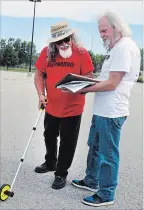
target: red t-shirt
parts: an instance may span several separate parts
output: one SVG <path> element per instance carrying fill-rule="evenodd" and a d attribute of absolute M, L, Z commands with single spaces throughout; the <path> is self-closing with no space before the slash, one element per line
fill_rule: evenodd
<path fill-rule="evenodd" d="M 62 92 L 62 90 L 55 88 L 56 83 L 69 73 L 72 73 L 80 75 L 84 75 L 94 70 L 94 68 L 89 53 L 84 48 L 82 52 L 81 52 L 77 49 L 72 48 L 72 56 L 69 58 L 64 59 L 59 55 L 57 55 L 56 60 L 55 62 L 49 62 L 48 64 L 47 57 L 47 52 L 48 48 L 46 46 L 41 52 L 39 57 L 35 64 L 36 68 L 47 75 L 46 82 L 47 96 L 48 102 L 45 111 L 54 116 L 59 117 L 63 117 L 76 116 L 82 114 L 84 107 L 85 99 L 85 95 L 73 93 L 66 93 Z"/>

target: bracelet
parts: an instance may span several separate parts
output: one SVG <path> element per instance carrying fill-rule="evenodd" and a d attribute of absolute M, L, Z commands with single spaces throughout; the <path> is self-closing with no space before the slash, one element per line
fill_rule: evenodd
<path fill-rule="evenodd" d="M 44 93 L 39 93 L 41 94 L 38 94 L 40 98 L 41 95 L 45 96 L 45 94 Z"/>

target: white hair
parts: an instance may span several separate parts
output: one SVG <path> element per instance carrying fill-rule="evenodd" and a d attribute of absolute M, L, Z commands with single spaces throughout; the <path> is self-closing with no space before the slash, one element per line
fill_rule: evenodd
<path fill-rule="evenodd" d="M 116 31 L 121 33 L 122 35 L 122 37 L 130 37 L 132 33 L 130 27 L 116 14 L 112 12 L 108 12 L 110 11 L 106 12 L 103 15 L 99 16 L 98 20 L 98 24 L 100 22 L 101 18 L 106 17 L 110 25 L 116 29 Z"/>

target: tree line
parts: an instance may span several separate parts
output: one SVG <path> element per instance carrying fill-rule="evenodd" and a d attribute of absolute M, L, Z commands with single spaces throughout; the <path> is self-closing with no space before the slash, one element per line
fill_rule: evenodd
<path fill-rule="evenodd" d="M 4 39 L 1 39 L 0 42 L 0 66 L 13 67 L 27 67 L 29 66 L 30 58 L 31 46 L 31 42 L 23 41 L 21 39 L 17 38 L 18 39 L 10 38 L 8 40 Z M 32 64 L 35 62 L 38 56 L 38 55 L 36 52 L 36 46 L 37 45 L 33 44 L 33 50 L 32 55 L 33 53 L 32 60 Z"/>
<path fill-rule="evenodd" d="M 31 44 L 31 42 L 23 41 L 21 39 L 17 38 L 18 39 L 10 38 L 8 40 L 4 39 L 1 39 L 0 42 L 0 66 L 13 67 L 23 67 L 28 68 L 30 60 Z M 95 68 L 95 71 L 100 71 L 105 58 L 105 55 L 101 55 L 97 54 L 95 55 L 92 51 L 88 51 L 91 57 L 93 64 Z M 33 42 L 32 62 L 32 66 L 34 64 L 37 59 L 39 54 L 36 51 L 36 46 Z M 141 66 L 140 68 L 142 72 L 143 70 L 143 49 L 140 49 L 141 53 Z"/>

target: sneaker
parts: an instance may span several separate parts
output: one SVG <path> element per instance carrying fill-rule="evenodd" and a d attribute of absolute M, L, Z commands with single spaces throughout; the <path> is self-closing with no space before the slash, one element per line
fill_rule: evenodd
<path fill-rule="evenodd" d="M 86 197 L 82 200 L 82 204 L 83 203 L 90 206 L 98 207 L 108 205 L 112 205 L 114 202 L 114 200 L 109 200 L 105 201 L 104 202 L 102 198 L 95 194 L 94 195 Z"/>
<path fill-rule="evenodd" d="M 51 171 L 55 171 L 56 169 L 56 167 L 52 167 L 50 168 L 45 161 L 42 165 L 36 167 L 34 171 L 37 173 L 45 173 Z"/>
<path fill-rule="evenodd" d="M 85 184 L 84 180 L 72 180 L 72 184 L 77 187 L 82 189 L 86 189 L 93 192 L 96 192 L 99 187 L 98 186 L 94 189 L 89 186 Z"/>
<path fill-rule="evenodd" d="M 66 183 L 66 178 L 65 177 L 57 176 L 56 176 L 54 181 L 52 185 L 52 188 L 55 189 L 60 189 L 64 187 Z"/>

